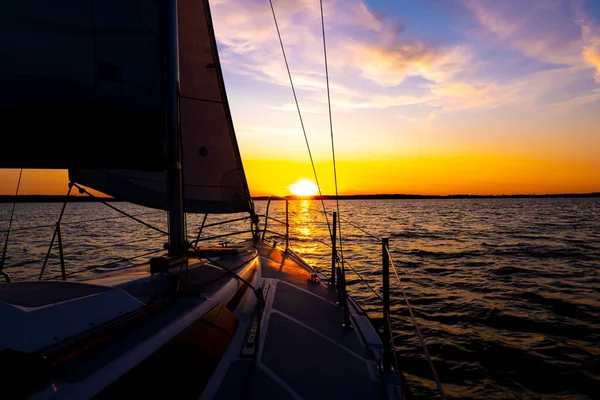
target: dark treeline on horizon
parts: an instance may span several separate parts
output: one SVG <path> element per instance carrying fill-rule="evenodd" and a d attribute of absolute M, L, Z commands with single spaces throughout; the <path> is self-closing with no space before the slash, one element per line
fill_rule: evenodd
<path fill-rule="evenodd" d="M 576 193 L 554 194 L 523 194 L 501 195 L 473 195 L 465 194 L 443 195 L 426 195 L 404 194 L 376 194 L 354 195 L 339 195 L 337 198 L 341 200 L 361 200 L 384 199 L 459 199 L 482 198 L 564 198 L 587 197 L 600 197 L 600 192 L 594 192 L 592 193 Z M 300 196 L 290 195 L 287 199 L 296 200 L 302 200 L 306 199 L 315 200 L 335 200 L 336 195 L 310 196 Z M 253 200 L 268 200 L 270 196 L 254 196 Z"/>
<path fill-rule="evenodd" d="M 555 194 L 524 194 L 502 195 L 469 195 L 465 194 L 447 195 L 425 195 L 403 194 L 377 194 L 355 195 L 339 195 L 337 199 L 344 200 L 375 200 L 379 199 L 383 200 L 392 199 L 465 199 L 480 198 L 484 199 L 491 198 L 567 198 L 590 197 L 600 197 L 600 192 L 592 193 L 577 193 Z M 15 201 L 19 203 L 52 202 L 64 202 L 68 198 L 64 195 L 20 195 L 15 197 L 14 195 L 0 195 L 0 203 L 11 203 Z M 113 201 L 121 201 L 107 197 L 103 198 L 84 196 L 69 196 L 68 202 L 90 202 Z M 336 199 L 336 195 L 310 196 L 292 196 L 287 197 L 291 200 L 318 200 L 322 199 L 327 200 L 332 200 Z M 254 196 L 252 200 L 268 200 L 272 196 Z M 273 198 L 283 199 L 283 197 L 279 197 L 273 196 Z"/>

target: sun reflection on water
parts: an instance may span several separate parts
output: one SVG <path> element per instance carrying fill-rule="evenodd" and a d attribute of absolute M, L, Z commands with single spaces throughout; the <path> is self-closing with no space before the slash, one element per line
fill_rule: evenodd
<path fill-rule="evenodd" d="M 312 200 L 305 199 L 291 202 L 290 203 L 290 233 L 291 237 L 290 241 L 293 245 L 293 249 L 302 254 L 311 265 L 318 264 L 320 260 L 327 252 L 326 248 L 320 243 L 315 241 L 316 238 L 325 237 L 329 236 L 324 219 L 323 214 L 318 212 L 317 203 Z"/>

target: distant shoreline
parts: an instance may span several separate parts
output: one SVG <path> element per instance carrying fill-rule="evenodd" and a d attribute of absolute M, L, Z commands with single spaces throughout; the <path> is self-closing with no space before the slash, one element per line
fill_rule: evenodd
<path fill-rule="evenodd" d="M 600 197 L 600 192 L 593 193 L 571 194 L 546 194 L 542 195 L 528 194 L 500 195 L 467 195 L 463 194 L 449 195 L 424 195 L 402 194 L 377 194 L 355 195 L 339 195 L 337 198 L 341 200 L 373 200 L 380 199 L 384 200 L 393 199 L 463 199 L 480 198 L 484 199 L 491 198 L 577 198 Z M 317 200 L 335 200 L 336 195 L 324 195 L 322 196 L 308 196 L 304 197 L 296 196 L 287 196 L 292 200 L 302 200 L 306 199 Z M 268 200 L 270 196 L 255 196 L 253 200 Z"/>
<path fill-rule="evenodd" d="M 487 199 L 510 198 L 600 198 L 600 192 L 592 193 L 556 194 L 537 195 L 533 194 L 495 195 L 466 195 L 462 194 L 452 195 L 423 195 L 401 194 L 379 194 L 357 195 L 339 195 L 337 199 L 344 200 L 382 200 L 405 199 Z M 68 197 L 61 195 L 22 195 L 18 196 L 10 195 L 0 195 L 0 203 L 29 203 L 52 202 L 64 202 Z M 121 201 L 111 198 L 104 198 L 84 196 L 69 196 L 68 202 L 84 202 Z M 337 196 L 331 195 L 325 195 L 323 196 L 309 196 L 305 197 L 293 196 L 287 196 L 291 200 L 335 200 Z M 272 196 L 255 196 L 252 200 L 267 200 Z"/>

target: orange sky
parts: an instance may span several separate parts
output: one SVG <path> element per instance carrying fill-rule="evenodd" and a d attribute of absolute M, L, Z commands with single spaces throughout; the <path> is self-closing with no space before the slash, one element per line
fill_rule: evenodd
<path fill-rule="evenodd" d="M 329 0 L 325 4 L 333 118 L 340 194 L 392 193 L 431 194 L 600 193 L 600 6 L 594 2 L 559 0 L 554 2 L 510 0 L 499 2 L 452 0 L 441 2 L 396 2 L 349 0 Z M 240 0 L 211 2 L 232 116 L 252 195 L 289 195 L 288 187 L 300 178 L 314 179 L 268 3 Z M 293 2 L 276 9 L 306 129 L 324 194 L 334 194 L 329 125 L 327 108 L 318 2 Z M 66 171 L 27 170 L 24 174 L 20 194 L 66 194 Z M 0 175 L 0 194 L 14 194 L 18 170 L 1 170 Z"/>
<path fill-rule="evenodd" d="M 441 156 L 437 157 L 400 158 L 396 159 L 337 161 L 339 194 L 405 193 L 414 194 L 509 194 L 587 193 L 600 191 L 598 168 L 584 163 L 541 160 L 504 156 Z M 252 195 L 290 195 L 289 186 L 303 178 L 314 180 L 310 164 L 292 161 L 264 159 L 260 160 L 246 159 L 244 163 Z M 67 172 L 63 170 L 25 170 L 19 194 L 67 194 Z M 331 162 L 316 163 L 317 171 L 323 194 L 335 194 Z M 4 170 L 0 176 L 1 194 L 14 194 L 19 170 Z"/>

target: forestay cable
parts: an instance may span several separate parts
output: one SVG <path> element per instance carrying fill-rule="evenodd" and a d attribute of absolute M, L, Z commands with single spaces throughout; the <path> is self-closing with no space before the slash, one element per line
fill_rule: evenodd
<path fill-rule="evenodd" d="M 299 118 L 306 144 L 313 172 L 324 212 L 330 236 L 332 235 L 332 231 L 330 225 L 326 212 L 326 210 L 315 166 L 305 128 L 298 101 L 289 66 L 277 20 L 272 0 L 269 0 L 270 5 L 276 29 L 284 60 L 290 83 Z"/>
<path fill-rule="evenodd" d="M 332 113 L 330 93 L 330 88 L 328 68 L 326 44 L 326 40 L 324 22 L 323 1 L 320 0 L 320 11 L 321 19 L 322 35 L 324 59 L 326 82 L 328 109 L 331 143 L 333 166 L 336 201 L 336 207 L 337 215 L 340 216 L 340 212 L 338 194 L 337 174 L 335 153 L 334 138 L 332 119 Z M 344 260 L 343 245 L 341 225 L 341 221 L 338 217 L 338 229 L 339 235 L 340 255 L 341 263 L 343 272 Z"/>

